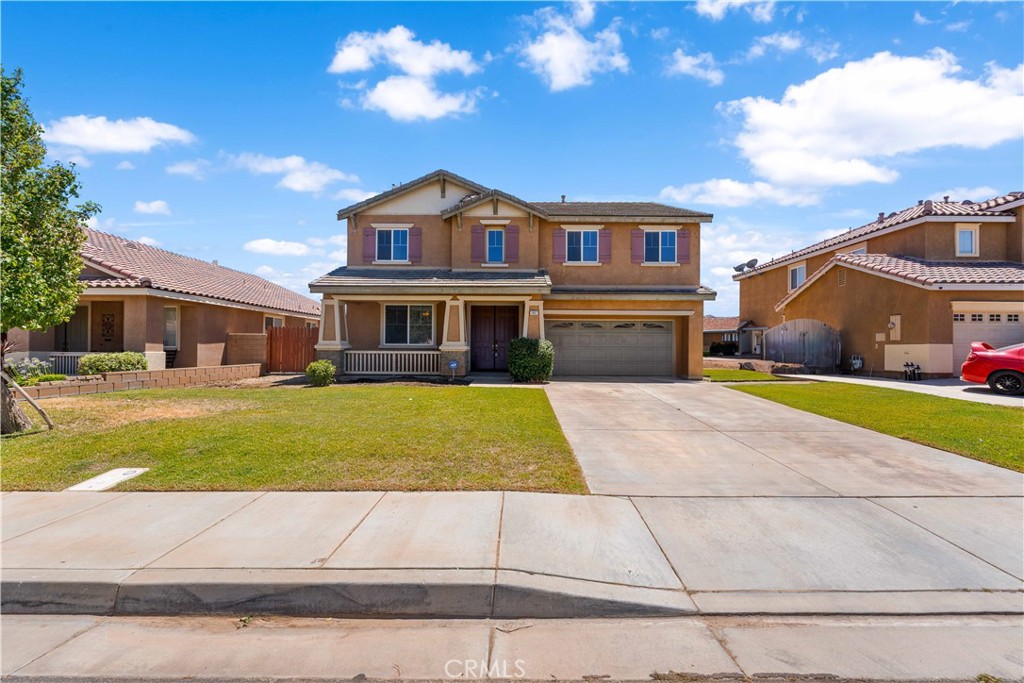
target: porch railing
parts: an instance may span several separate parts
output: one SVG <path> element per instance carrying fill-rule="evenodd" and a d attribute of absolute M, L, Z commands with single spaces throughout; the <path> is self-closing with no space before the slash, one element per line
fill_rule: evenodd
<path fill-rule="evenodd" d="M 51 364 L 53 373 L 68 375 L 77 375 L 79 361 L 81 357 L 87 355 L 88 352 L 50 352 L 48 360 Z"/>
<path fill-rule="evenodd" d="M 440 374 L 440 351 L 418 351 L 396 350 L 362 351 L 347 350 L 344 354 L 344 370 L 345 374 L 370 375 L 376 374 L 399 375 L 433 375 Z"/>

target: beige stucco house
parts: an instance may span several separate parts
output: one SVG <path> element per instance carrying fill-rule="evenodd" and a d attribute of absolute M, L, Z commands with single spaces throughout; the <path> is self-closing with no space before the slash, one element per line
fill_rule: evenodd
<path fill-rule="evenodd" d="M 56 372 L 75 374 L 78 358 L 90 352 L 138 351 L 146 355 L 149 369 L 216 366 L 230 363 L 228 337 L 232 334 L 258 334 L 273 326 L 317 326 L 321 310 L 317 302 L 257 276 L 87 228 L 87 239 L 81 251 L 82 267 L 79 279 L 84 287 L 74 315 L 67 323 L 42 331 L 9 330 L 9 337 L 14 345 L 12 360 L 31 356 L 52 362 Z"/>
<path fill-rule="evenodd" d="M 551 339 L 556 349 L 556 375 L 649 375 L 701 378 L 703 302 L 716 295 L 700 284 L 700 228 L 712 215 L 655 203 L 589 202 L 528 202 L 441 169 L 337 212 L 338 220 L 346 222 L 350 263 L 310 283 L 311 291 L 324 296 L 318 356 L 333 359 L 341 372 L 356 374 L 441 374 L 474 372 L 507 370 L 507 341 L 520 336 Z"/>
<path fill-rule="evenodd" d="M 1024 193 L 1016 192 L 982 201 L 919 201 L 915 206 L 888 214 L 880 213 L 877 220 L 733 276 L 740 284 L 740 319 L 751 321 L 751 345 L 762 343 L 760 330 L 801 319 L 820 321 L 839 331 L 844 365 L 853 354 L 864 358 L 863 372 L 892 375 L 902 373 L 904 363 L 916 363 L 926 375 L 957 375 L 973 341 L 986 341 L 997 347 L 1024 341 Z"/>

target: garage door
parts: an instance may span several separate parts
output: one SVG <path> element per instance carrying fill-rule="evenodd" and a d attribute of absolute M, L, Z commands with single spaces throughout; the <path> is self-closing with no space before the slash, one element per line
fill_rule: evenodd
<path fill-rule="evenodd" d="M 609 321 L 588 320 L 584 321 L 546 321 L 545 334 L 555 347 L 555 375 L 611 375 L 672 376 L 674 371 L 673 326 L 672 321 Z"/>
<path fill-rule="evenodd" d="M 1024 326 L 1021 322 L 1021 314 L 979 312 L 954 313 L 953 324 L 953 356 L 954 368 L 958 371 L 959 365 L 963 363 L 970 351 L 970 343 L 975 342 L 986 342 L 996 348 L 1024 342 Z"/>

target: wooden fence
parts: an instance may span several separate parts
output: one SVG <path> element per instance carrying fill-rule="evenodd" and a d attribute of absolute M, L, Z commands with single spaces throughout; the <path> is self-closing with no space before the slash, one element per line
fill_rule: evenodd
<path fill-rule="evenodd" d="M 272 327 L 267 330 L 267 372 L 304 372 L 308 364 L 316 359 L 315 346 L 318 340 L 319 328 L 295 327 Z"/>

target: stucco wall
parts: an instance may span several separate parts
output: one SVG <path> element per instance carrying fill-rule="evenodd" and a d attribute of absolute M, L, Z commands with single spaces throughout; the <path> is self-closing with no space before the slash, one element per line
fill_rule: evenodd
<path fill-rule="evenodd" d="M 534 219 L 534 226 L 531 233 L 529 217 L 506 215 L 495 216 L 489 214 L 482 216 L 463 216 L 461 231 L 455 218 L 450 220 L 452 225 L 451 258 L 452 267 L 458 269 L 471 269 L 494 270 L 471 260 L 472 252 L 472 226 L 483 225 L 480 220 L 509 220 L 508 225 L 485 225 L 484 228 L 503 228 L 514 225 L 518 227 L 519 254 L 517 262 L 509 264 L 509 269 L 530 269 L 535 270 L 539 268 L 538 241 L 538 221 Z"/>
<path fill-rule="evenodd" d="M 367 261 L 363 259 L 364 229 L 372 228 L 374 224 L 411 224 L 422 229 L 422 261 L 414 266 L 425 268 L 450 268 L 451 242 L 451 234 L 448 221 L 442 220 L 439 215 L 359 214 L 354 222 L 356 229 L 349 228 L 348 243 L 348 263 L 353 266 L 372 265 L 372 260 Z"/>
<path fill-rule="evenodd" d="M 612 242 L 612 262 L 599 265 L 574 265 L 553 263 L 552 256 L 554 231 L 564 227 L 561 223 L 541 221 L 539 233 L 540 256 L 539 267 L 549 271 L 553 283 L 557 285 L 607 285 L 612 284 L 697 286 L 700 281 L 699 247 L 700 243 L 699 224 L 686 224 L 681 227 L 690 230 L 690 263 L 674 266 L 648 266 L 631 263 L 632 230 L 639 228 L 637 223 L 604 223 L 603 228 L 611 230 Z"/>

